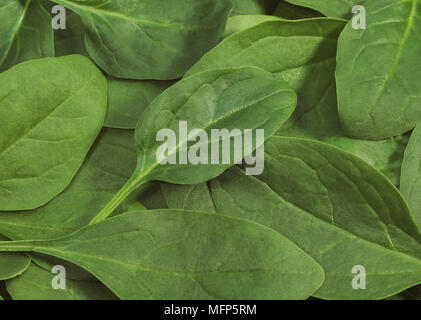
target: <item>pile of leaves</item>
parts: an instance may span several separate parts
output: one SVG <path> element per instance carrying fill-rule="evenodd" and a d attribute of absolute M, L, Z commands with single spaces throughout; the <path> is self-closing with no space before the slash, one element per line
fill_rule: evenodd
<path fill-rule="evenodd" d="M 421 277 L 421 128 L 416 126 L 421 120 L 421 0 L 413 0 L 87 0 L 0 0 L 0 299 L 308 299 L 417 299 Z M 247 175 L 243 164 L 159 164 L 156 155 L 158 149 L 157 132 L 164 128 L 177 129 L 180 121 L 188 121 L 189 128 L 214 129 L 265 129 L 264 168 L 262 175 Z M 352 27 L 352 6 L 364 5 L 367 21 L 365 30 Z M 66 29 L 52 29 L 55 5 L 66 7 Z M 55 266 L 63 266 L 66 272 L 66 288 L 53 287 Z M 193 144 L 180 140 L 166 156 L 179 156 L 183 148 L 193 151 Z"/>

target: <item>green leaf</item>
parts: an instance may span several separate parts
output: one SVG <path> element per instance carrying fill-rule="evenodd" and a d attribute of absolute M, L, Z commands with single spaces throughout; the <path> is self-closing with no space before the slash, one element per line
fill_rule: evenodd
<path fill-rule="evenodd" d="M 276 134 L 309 138 L 333 144 L 357 155 L 386 174 L 394 184 L 399 184 L 400 167 L 405 147 L 398 139 L 392 139 L 376 142 L 353 139 L 346 136 L 341 127 L 337 110 L 337 102 L 335 82 L 335 66 L 337 39 L 345 23 L 341 20 L 320 18 L 296 21 L 278 21 L 266 22 L 234 35 L 226 39 L 202 58 L 187 74 L 192 74 L 201 71 L 227 67 L 256 66 L 278 74 L 294 88 L 298 97 L 297 107 L 292 116 Z M 298 49 L 300 54 L 295 53 Z"/>
<path fill-rule="evenodd" d="M 273 13 L 273 15 L 279 17 L 290 20 L 302 19 L 318 17 L 324 16 L 319 12 L 309 8 L 297 6 L 289 3 L 287 2 L 281 1 L 278 5 Z"/>
<path fill-rule="evenodd" d="M 259 15 L 239 15 L 230 17 L 227 21 L 227 25 L 225 30 L 224 37 L 227 37 L 233 34 L 244 30 L 259 24 L 266 21 L 276 21 L 281 19 L 275 16 L 267 15 Z"/>
<path fill-rule="evenodd" d="M 53 57 L 54 53 L 53 30 L 51 26 L 51 17 L 39 0 L 0 0 L 0 72 L 6 70 L 19 63 L 24 61 L 46 57 Z"/>
<path fill-rule="evenodd" d="M 265 170 L 262 176 L 254 177 L 246 176 L 242 170 L 234 168 L 210 182 L 212 197 L 218 212 L 263 224 L 279 232 L 312 256 L 324 268 L 326 277 L 325 282 L 315 296 L 326 299 L 376 299 L 385 298 L 421 282 L 421 236 L 403 199 L 398 190 L 379 172 L 357 157 L 327 144 L 309 140 L 285 137 L 273 137 L 265 143 Z M 353 266 L 363 266 L 366 271 L 366 290 L 354 290 L 351 283 L 356 274 L 352 273 Z"/>
<path fill-rule="evenodd" d="M 398 1 L 394 0 L 369 0 L 365 4 L 367 15 L 367 30 L 354 30 L 349 22 L 339 39 L 336 76 L 338 89 L 339 114 L 345 131 L 350 135 L 357 138 L 375 140 L 399 135 L 413 128 L 421 119 L 421 110 L 418 106 L 421 102 L 421 83 L 418 78 L 421 71 L 421 66 L 418 62 L 421 55 L 421 2 L 417 0 Z"/>
<path fill-rule="evenodd" d="M 88 56 L 88 52 L 86 50 L 84 38 L 84 30 L 81 18 L 75 13 L 70 11 L 71 10 L 66 10 L 66 29 L 59 29 L 54 31 L 54 42 L 55 46 L 56 56 L 62 56 L 74 54 L 78 54 Z"/>
<path fill-rule="evenodd" d="M 121 78 L 165 80 L 175 79 L 183 75 L 191 65 L 195 63 L 201 56 L 218 42 L 224 31 L 226 20 L 232 5 L 230 0 L 192 0 L 170 1 L 160 2 L 158 6 L 156 1 L 144 0 L 89 0 L 85 1 L 77 0 L 53 0 L 77 13 L 81 18 L 85 28 L 85 39 L 87 51 L 92 59 L 104 70 L 110 75 Z"/>
<path fill-rule="evenodd" d="M 421 200 L 420 198 L 421 186 L 421 128 L 419 124 L 412 133 L 407 147 L 405 153 L 402 165 L 401 182 L 400 188 L 402 193 L 406 199 L 411 210 L 418 225 L 421 226 Z"/>
<path fill-rule="evenodd" d="M 112 129 L 104 129 L 91 149 L 79 171 L 68 187 L 61 193 L 47 204 L 37 209 L 18 213 L 12 212 L 1 212 L 0 217 L 0 233 L 13 240 L 34 239 L 48 239 L 60 237 L 73 232 L 87 225 L 92 218 L 97 214 L 124 184 L 130 176 L 136 166 L 136 155 L 133 143 L 133 131 Z M 117 212 L 123 212 L 129 209 L 124 206 L 119 208 Z"/>
<path fill-rule="evenodd" d="M 125 129 L 134 129 L 140 116 L 149 104 L 166 89 L 175 82 L 169 81 L 141 81 L 110 78 L 108 81 L 108 108 L 105 125 L 109 127 Z"/>
<path fill-rule="evenodd" d="M 242 68 L 240 69 L 221 69 L 200 73 L 184 79 L 169 88 L 149 105 L 140 118 L 135 133 L 135 138 L 138 160 L 136 169 L 127 183 L 95 218 L 92 223 L 103 220 L 136 188 L 149 181 L 156 180 L 179 184 L 194 184 L 204 182 L 220 174 L 243 158 L 233 159 L 235 144 L 231 142 L 229 148 L 231 158 L 229 163 L 223 164 L 210 150 L 212 129 L 225 129 L 230 131 L 234 129 L 264 129 L 264 139 L 270 138 L 290 116 L 296 104 L 296 97 L 294 91 L 280 77 L 256 68 Z M 198 142 L 192 140 L 198 139 L 188 132 L 198 128 L 204 130 L 208 136 L 206 140 L 199 143 L 208 149 L 208 156 L 205 163 L 198 165 L 191 163 L 184 164 L 180 163 L 180 153 L 189 153 Z M 179 137 L 173 146 L 169 146 L 167 152 L 157 156 L 159 148 L 162 148 L 162 142 L 157 141 L 157 133 L 164 128 L 170 129 Z M 241 151 L 256 149 L 256 142 L 249 139 L 241 139 L 245 141 Z M 179 131 L 180 121 L 186 121 L 188 128 L 185 138 Z M 178 159 L 176 164 L 164 162 L 174 156 Z M 225 144 L 218 140 L 219 144 L 219 155 L 223 154 L 220 148 Z M 226 137 L 221 140 L 231 140 L 231 137 Z M 244 130 L 239 135 L 244 136 Z M 218 164 L 213 164 L 217 160 Z"/>
<path fill-rule="evenodd" d="M 0 252 L 0 280 L 4 280 L 12 278 L 17 276 L 24 272 L 29 266 L 31 262 L 31 260 L 27 255 L 19 253 L 5 252 Z M 4 241 L 9 240 L 1 235 L 0 236 L 0 241 Z"/>
<path fill-rule="evenodd" d="M 279 0 L 232 0 L 234 6 L 231 12 L 231 16 L 241 15 L 258 14 L 271 14 L 275 8 Z"/>
<path fill-rule="evenodd" d="M 27 271 L 20 276 L 6 282 L 7 289 L 11 296 L 15 300 L 114 300 L 116 298 L 107 288 L 97 281 L 75 281 L 70 279 L 66 279 L 66 289 L 53 289 L 52 284 L 52 280 L 55 275 L 33 264 L 31 264 Z"/>
<path fill-rule="evenodd" d="M 329 1 L 323 0 L 283 0 L 295 5 L 306 7 L 316 10 L 320 12 L 329 17 L 340 18 L 349 18 L 352 14 L 352 8 L 357 5 L 362 5 L 368 0 L 327 0 Z M 379 1 L 375 0 L 373 1 Z"/>
<path fill-rule="evenodd" d="M 85 228 L 67 237 L 48 241 L 0 242 L 0 250 L 34 251 L 53 255 L 75 263 L 93 274 L 121 299 L 304 299 L 311 295 L 323 282 L 323 271 L 317 263 L 291 242 L 272 230 L 257 224 L 218 215 L 173 210 L 169 211 L 159 211 L 147 211 L 124 214 Z"/>
<path fill-rule="evenodd" d="M 70 182 L 79 168 L 102 126 L 106 111 L 106 79 L 90 60 L 82 56 L 75 55 L 58 58 L 48 58 L 22 63 L 0 74 L 0 210 L 28 210 L 36 208 L 44 204 L 60 193 Z"/>

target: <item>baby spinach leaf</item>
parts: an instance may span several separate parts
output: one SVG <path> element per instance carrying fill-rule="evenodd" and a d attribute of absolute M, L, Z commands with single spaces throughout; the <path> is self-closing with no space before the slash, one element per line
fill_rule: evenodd
<path fill-rule="evenodd" d="M 125 183 L 136 166 L 136 154 L 133 143 L 133 131 L 112 129 L 104 129 L 99 136 L 87 156 L 79 171 L 68 187 L 61 193 L 47 204 L 37 209 L 15 213 L 16 212 L 1 212 L 0 217 L 0 233 L 13 240 L 34 239 L 48 239 L 60 237 L 73 232 L 87 225 L 92 218 L 96 215 Z M 116 212 L 128 212 L 129 206 L 121 206 Z"/>
<path fill-rule="evenodd" d="M 402 193 L 408 202 L 409 207 L 410 207 L 418 226 L 421 226 L 421 200 L 420 198 L 421 186 L 421 128 L 419 124 L 412 133 L 407 147 L 405 153 L 402 165 L 401 183 L 400 188 Z"/>
<path fill-rule="evenodd" d="M 316 262 L 291 242 L 272 230 L 257 224 L 218 215 L 177 210 L 146 211 L 124 214 L 85 228 L 69 236 L 57 240 L 35 241 L 0 242 L 0 251 L 34 251 L 49 254 L 75 263 L 93 274 L 121 299 L 304 299 L 311 295 L 323 282 L 323 271 Z M 211 243 L 213 250 L 208 250 Z"/>
<path fill-rule="evenodd" d="M 55 46 L 56 56 L 61 56 L 73 54 L 78 54 L 88 56 L 85 45 L 84 36 L 84 30 L 81 18 L 75 13 L 70 11 L 71 10 L 66 10 L 66 29 L 61 29 L 55 30 L 54 35 L 54 42 Z"/>
<path fill-rule="evenodd" d="M 320 12 L 329 17 L 340 18 L 349 18 L 351 15 L 353 6 L 359 5 L 363 5 L 367 0 L 328 0 L 330 1 L 322 0 L 283 0 L 295 5 L 306 7 L 316 10 Z M 373 1 L 379 1 L 375 0 Z"/>
<path fill-rule="evenodd" d="M 421 111 L 419 107 L 421 100 L 421 83 L 418 78 L 421 71 L 421 66 L 418 62 L 421 55 L 421 2 L 417 0 L 398 1 L 394 0 L 369 0 L 365 4 L 367 15 L 367 30 L 354 30 L 351 23 L 347 25 L 339 39 L 336 76 L 338 88 L 338 101 L 339 113 L 344 130 L 350 135 L 357 138 L 375 140 L 400 135 L 413 128 L 421 119 Z"/>
<path fill-rule="evenodd" d="M 188 130 L 203 129 L 207 134 L 208 138 L 201 142 L 209 151 L 211 133 L 211 129 L 225 129 L 230 131 L 237 128 L 252 129 L 263 129 L 265 139 L 271 136 L 289 118 L 295 107 L 296 101 L 295 93 L 280 77 L 256 68 L 241 68 L 239 69 L 221 69 L 200 73 L 184 79 L 169 88 L 149 105 L 140 118 L 135 133 L 135 137 L 138 160 L 137 166 L 132 176 L 126 184 L 97 216 L 92 223 L 105 219 L 134 189 L 151 180 L 156 180 L 179 184 L 192 184 L 204 182 L 218 175 L 243 158 L 235 159 L 226 164 L 213 164 L 212 152 L 208 152 L 206 162 L 198 165 L 192 163 L 182 164 L 179 160 L 176 164 L 165 163 L 164 159 L 169 159 L 174 156 L 180 160 L 180 152 L 189 152 L 190 148 L 196 144 L 188 134 L 184 137 L 180 136 L 179 121 L 186 121 L 188 125 Z M 162 155 L 161 159 L 157 159 L 157 152 L 163 143 L 157 140 L 157 134 L 163 127 L 174 131 L 180 138 Z M 257 147 L 255 141 L 248 141 L 244 138 L 244 150 L 253 150 Z M 234 143 L 230 143 L 230 155 L 234 155 Z M 242 138 L 245 131 L 240 132 Z M 219 144 L 219 151 L 223 144 Z"/>
<path fill-rule="evenodd" d="M 44 204 L 60 193 L 70 182 L 79 168 L 102 126 L 106 111 L 106 79 L 90 60 L 82 56 L 75 55 L 58 58 L 48 58 L 22 63 L 5 72 L 0 74 L 0 210 L 23 210 L 36 208 Z"/>
<path fill-rule="evenodd" d="M 0 252 L 0 280 L 4 280 L 12 278 L 17 276 L 24 272 L 29 266 L 31 262 L 30 258 L 25 254 L 9 252 Z M 0 236 L 0 241 L 4 241 L 9 240 L 1 235 Z"/>
<path fill-rule="evenodd" d="M 315 296 L 326 299 L 376 299 L 385 298 L 421 282 L 421 236 L 414 222 L 406 204 L 399 192 L 384 176 L 359 158 L 330 145 L 310 140 L 285 137 L 273 137 L 265 143 L 265 170 L 262 175 L 255 177 L 246 176 L 242 170 L 234 168 L 210 182 L 212 197 L 218 212 L 263 224 L 279 232 L 312 256 L 324 268 L 326 277 L 324 283 Z M 352 272 L 354 266 L 363 266 L 366 271 L 366 290 L 355 290 L 352 285 L 352 281 L 355 276 Z"/>
<path fill-rule="evenodd" d="M 224 30 L 227 17 L 231 9 L 232 5 L 230 0 L 185 0 L 160 2 L 158 6 L 156 1 L 144 0 L 133 1 L 129 0 L 53 0 L 77 13 L 81 18 L 85 28 L 85 40 L 88 53 L 98 65 L 110 75 L 121 78 L 166 80 L 175 79 L 183 75 L 189 67 L 218 42 Z"/>
<path fill-rule="evenodd" d="M 298 6 L 291 4 L 282 0 L 282 2 L 281 0 L 273 13 L 274 17 L 275 16 L 290 20 L 310 18 L 319 17 L 323 16 L 320 12 L 313 10 L 309 8 Z"/>
<path fill-rule="evenodd" d="M 15 300 L 113 300 L 117 298 L 103 285 L 97 281 L 77 281 L 69 279 L 66 279 L 66 288 L 58 290 L 53 289 L 52 284 L 52 280 L 55 275 L 43 269 L 32 263 L 26 272 L 21 275 L 6 282 L 7 289 L 11 296 Z"/>
<path fill-rule="evenodd" d="M 279 0 L 232 0 L 234 6 L 231 12 L 232 16 L 238 15 L 261 14 L 271 14 L 274 10 Z"/>
<path fill-rule="evenodd" d="M 16 64 L 24 61 L 46 57 L 54 57 L 53 29 L 51 27 L 51 17 L 39 0 L 0 0 L 0 72 L 8 69 Z"/>
<path fill-rule="evenodd" d="M 201 71 L 225 67 L 256 66 L 271 72 L 279 74 L 295 89 L 298 97 L 297 107 L 292 116 L 277 133 L 277 135 L 286 135 L 320 140 L 340 147 L 357 155 L 386 174 L 394 183 L 398 184 L 400 173 L 400 167 L 405 146 L 397 139 L 391 139 L 375 142 L 363 140 L 352 139 L 346 136 L 341 127 L 338 114 L 335 81 L 335 66 L 337 39 L 345 23 L 341 20 L 321 18 L 297 21 L 278 21 L 266 22 L 234 35 L 226 39 L 202 58 L 187 74 L 192 74 Z M 291 51 L 292 46 L 301 52 L 298 56 L 295 51 Z M 263 60 L 261 52 L 266 53 Z"/>
<path fill-rule="evenodd" d="M 141 114 L 152 101 L 166 89 L 175 82 L 169 81 L 141 81 L 110 78 L 108 81 L 108 108 L 105 125 L 109 127 L 125 129 L 134 129 Z"/>
<path fill-rule="evenodd" d="M 244 30 L 259 24 L 266 21 L 276 21 L 281 19 L 277 17 L 269 15 L 259 15 L 239 15 L 230 17 L 227 21 L 226 31 L 225 29 L 224 37 L 227 37 L 233 34 Z"/>

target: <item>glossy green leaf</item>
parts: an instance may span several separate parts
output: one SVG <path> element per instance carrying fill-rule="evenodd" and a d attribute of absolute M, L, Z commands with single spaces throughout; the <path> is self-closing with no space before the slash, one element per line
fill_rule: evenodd
<path fill-rule="evenodd" d="M 105 205 L 124 184 L 130 176 L 136 166 L 136 155 L 133 140 L 133 131 L 112 129 L 104 129 L 88 154 L 81 168 L 69 186 L 59 195 L 42 207 L 30 211 L 16 212 L 1 212 L 0 217 L 0 233 L 13 240 L 34 239 L 50 239 L 66 235 L 86 226 L 89 222 Z M 129 205 L 124 203 L 116 212 L 128 211 Z"/>
<path fill-rule="evenodd" d="M 6 282 L 7 289 L 11 296 L 15 300 L 114 300 L 116 298 L 107 288 L 97 281 L 78 281 L 66 279 L 66 289 L 53 289 L 52 284 L 52 280 L 55 275 L 41 268 L 34 264 L 31 264 L 27 271 L 18 277 L 17 277 Z"/>
<path fill-rule="evenodd" d="M 105 125 L 109 127 L 125 129 L 134 129 L 140 116 L 149 104 L 166 89 L 175 82 L 169 81 L 141 81 L 110 78 L 108 81 L 108 108 Z"/>
<path fill-rule="evenodd" d="M 0 210 L 18 210 L 33 209 L 44 204 L 62 191 L 70 182 L 79 168 L 102 126 L 106 111 L 106 79 L 90 60 L 82 56 L 75 55 L 58 58 L 49 58 L 26 62 L 18 65 L 7 71 L 0 74 Z"/>
<path fill-rule="evenodd" d="M 29 266 L 31 262 L 30 258 L 26 254 L 7 252 L 0 252 L 0 280 L 4 280 L 12 278 L 17 276 L 24 272 Z M 1 235 L 0 236 L 0 241 L 4 241 L 9 240 Z"/>
<path fill-rule="evenodd" d="M 400 135 L 413 128 L 421 119 L 421 110 L 419 106 L 421 99 L 421 83 L 418 78 L 421 71 L 419 60 L 421 53 L 421 2 L 417 0 L 398 1 L 394 0 L 369 0 L 365 4 L 367 15 L 367 30 L 353 30 L 351 22 L 347 25 L 340 37 L 338 44 L 338 52 L 336 76 L 338 89 L 338 103 L 339 113 L 344 130 L 350 135 L 357 138 L 375 140 Z"/>
<path fill-rule="evenodd" d="M 324 284 L 315 296 L 326 299 L 376 299 L 385 298 L 421 282 L 421 237 L 404 200 L 397 189 L 380 173 L 357 157 L 327 144 L 311 140 L 283 137 L 273 137 L 265 143 L 265 172 L 260 176 L 254 177 L 246 176 L 242 170 L 234 168 L 210 182 L 213 199 L 218 212 L 263 224 L 279 232 L 312 256 L 324 268 L 326 277 Z M 352 285 L 352 280 L 357 275 L 352 272 L 354 266 L 364 266 L 366 273 L 366 290 L 355 290 Z"/>
<path fill-rule="evenodd" d="M 53 30 L 51 26 L 51 17 L 39 0 L 0 0 L 0 72 L 8 69 L 16 64 L 24 61 L 46 57 L 54 57 L 54 51 Z"/>
<path fill-rule="evenodd" d="M 224 37 L 227 37 L 233 34 L 244 30 L 259 24 L 266 21 L 276 21 L 281 19 L 277 17 L 269 15 L 259 15 L 239 15 L 230 17 L 227 21 L 226 31 L 225 29 Z"/>
<path fill-rule="evenodd" d="M 238 15 L 261 14 L 271 14 L 276 7 L 279 0 L 232 0 L 234 6 L 231 12 L 232 16 Z"/>
<path fill-rule="evenodd" d="M 283 0 L 295 5 L 306 7 L 316 10 L 320 12 L 329 17 L 340 18 L 347 18 L 351 17 L 352 13 L 352 8 L 357 5 L 362 5 L 368 0 L 327 0 L 329 1 L 323 0 Z M 379 1 L 375 0 L 373 1 Z"/>
<path fill-rule="evenodd" d="M 194 184 L 206 181 L 220 174 L 243 158 L 243 150 L 253 150 L 257 147 L 255 139 L 243 139 L 242 157 L 235 160 L 235 144 L 231 142 L 229 147 L 231 159 L 226 165 L 220 159 L 222 144 L 220 140 L 218 158 L 209 151 L 211 143 L 211 129 L 222 129 L 231 130 L 241 128 L 239 133 L 243 138 L 245 129 L 264 129 L 264 139 L 268 138 L 276 132 L 289 117 L 295 108 L 296 98 L 294 91 L 280 77 L 256 68 L 240 68 L 238 69 L 221 69 L 200 73 L 184 79 L 169 88 L 149 105 L 139 120 L 135 133 L 135 138 L 138 160 L 136 169 L 127 183 L 97 216 L 91 223 L 103 220 L 134 190 L 141 185 L 149 181 L 156 180 L 179 184 Z M 198 128 L 204 130 L 208 136 L 204 141 L 200 141 L 208 150 L 206 162 L 199 165 L 188 162 L 184 164 L 180 163 L 180 153 L 189 153 L 197 143 L 197 138 L 189 132 Z M 178 138 L 174 146 L 169 146 L 163 154 L 158 156 L 158 151 L 164 143 L 157 141 L 157 133 L 164 128 L 172 130 Z M 185 138 L 179 129 L 181 121 L 186 121 L 188 126 Z M 174 156 L 176 160 L 175 164 L 164 162 Z M 230 136 L 222 139 L 230 140 Z"/>
<path fill-rule="evenodd" d="M 421 155 L 421 127 L 418 125 L 412 133 L 407 147 L 405 153 L 402 165 L 401 183 L 400 188 L 402 193 L 406 199 L 411 210 L 418 225 L 421 226 Z"/>
<path fill-rule="evenodd" d="M 399 139 L 390 139 L 376 142 L 352 139 L 346 136 L 341 127 L 338 115 L 334 72 L 336 55 L 337 39 L 345 23 L 341 20 L 319 18 L 314 19 L 295 21 L 280 21 L 266 22 L 234 35 L 226 39 L 202 58 L 187 74 L 192 74 L 201 71 L 225 67 L 256 66 L 271 72 L 280 74 L 297 92 L 298 99 L 297 108 L 292 116 L 277 134 L 315 139 L 333 144 L 357 155 L 386 174 L 394 184 L 399 184 L 400 167 L 405 147 Z"/>
<path fill-rule="evenodd" d="M 166 80 L 175 79 L 183 75 L 189 67 L 218 42 L 224 31 L 227 17 L 231 9 L 232 5 L 230 0 L 194 0 L 162 1 L 157 6 L 155 0 L 138 0 L 134 2 L 130 0 L 53 0 L 77 13 L 81 18 L 85 28 L 85 40 L 88 53 L 98 65 L 110 75 L 121 78 Z"/>
<path fill-rule="evenodd" d="M 56 256 L 75 263 L 93 274 L 121 299 L 304 299 L 311 295 L 323 282 L 323 271 L 317 263 L 294 244 L 272 230 L 257 224 L 218 215 L 172 210 L 147 211 L 124 214 L 85 228 L 67 237 L 48 241 L 0 242 L 0 250 L 36 251 Z"/>

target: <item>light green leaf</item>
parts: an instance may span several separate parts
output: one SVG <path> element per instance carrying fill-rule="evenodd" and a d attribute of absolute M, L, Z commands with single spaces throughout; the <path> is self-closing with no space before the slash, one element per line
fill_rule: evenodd
<path fill-rule="evenodd" d="M 4 280 L 12 278 L 17 276 L 24 272 L 29 266 L 32 260 L 25 254 L 8 252 L 0 252 L 0 280 Z M 0 236 L 0 241 L 4 241 L 9 240 L 1 235 Z"/>
<path fill-rule="evenodd" d="M 311 295 L 323 282 L 323 272 L 319 265 L 299 248 L 276 232 L 257 224 L 218 215 L 173 210 L 147 211 L 124 214 L 85 228 L 67 237 L 55 240 L 43 241 L 0 242 L 0 250 L 23 251 L 34 251 L 53 255 L 75 263 L 93 274 L 121 299 L 304 299 Z"/>
<path fill-rule="evenodd" d="M 141 185 L 149 181 L 156 180 L 179 184 L 194 184 L 204 182 L 220 174 L 240 160 L 245 156 L 243 150 L 256 150 L 256 139 L 243 139 L 245 129 L 255 130 L 263 128 L 265 140 L 275 133 L 289 117 L 295 108 L 296 98 L 294 91 L 280 77 L 256 68 L 242 68 L 238 69 L 221 69 L 200 73 L 184 79 L 169 88 L 149 105 L 139 120 L 135 133 L 135 137 L 138 160 L 136 169 L 127 183 L 95 218 L 92 223 L 105 219 L 134 190 Z M 209 151 L 212 137 L 211 133 L 212 129 L 240 130 L 239 134 L 244 142 L 241 149 L 242 157 L 238 159 L 233 158 L 238 151 L 234 149 L 236 143 L 230 143 L 229 147 L 231 159 L 228 163 L 222 163 L 220 157 L 225 140 L 231 140 L 231 136 L 226 136 L 219 140 L 218 158 Z M 207 138 L 199 142 L 209 150 L 205 162 L 198 165 L 190 162 L 186 164 L 180 163 L 180 153 L 189 153 L 198 142 L 189 131 L 199 128 L 206 132 Z M 167 148 L 167 152 L 157 156 L 158 150 L 163 144 L 157 140 L 157 133 L 164 128 L 172 130 L 178 138 L 174 145 Z M 186 136 L 179 131 L 180 121 L 186 121 L 188 126 Z M 175 164 L 165 162 L 173 156 L 177 159 Z"/>
<path fill-rule="evenodd" d="M 82 56 L 75 55 L 58 58 L 48 58 L 22 63 L 0 74 L 0 210 L 29 210 L 41 206 L 61 192 L 70 182 L 81 165 L 88 151 L 102 127 L 106 111 L 106 81 L 102 74 L 90 60 Z"/>
<path fill-rule="evenodd" d="M 53 30 L 51 26 L 51 17 L 39 0 L 0 0 L 0 72 L 8 69 L 16 64 L 24 61 L 46 57 L 54 57 L 54 51 Z"/>
<path fill-rule="evenodd" d="M 125 129 L 134 129 L 140 116 L 149 104 L 166 89 L 174 83 L 173 81 L 141 81 L 110 78 L 108 81 L 108 108 L 105 125 L 109 127 Z"/>
<path fill-rule="evenodd" d="M 242 170 L 234 168 L 210 182 L 212 196 L 218 213 L 224 213 L 228 215 L 251 220 L 269 227 L 279 232 L 312 256 L 325 270 L 326 278 L 324 284 L 314 296 L 326 299 L 378 299 L 390 296 L 421 282 L 421 237 L 405 202 L 397 189 L 380 173 L 357 157 L 327 144 L 309 140 L 285 137 L 273 137 L 265 143 L 265 172 L 260 176 L 254 177 L 246 176 Z M 352 280 L 357 274 L 352 273 L 353 266 L 364 266 L 366 274 L 366 290 L 355 290 L 352 285 Z"/>
<path fill-rule="evenodd" d="M 402 193 L 408 202 L 409 207 L 410 207 L 418 226 L 421 226 L 421 126 L 418 125 L 412 133 L 407 147 L 405 153 L 402 165 L 401 183 L 400 188 Z"/>
<path fill-rule="evenodd" d="M 147 0 L 88 0 L 53 0 L 77 13 L 81 18 L 85 28 L 85 39 L 87 51 L 92 59 L 104 70 L 110 75 L 121 78 L 165 80 L 175 79 L 182 76 L 193 63 L 218 42 L 224 31 L 227 17 L 231 9 L 232 5 L 230 0 L 193 0 L 163 1 L 159 2 Z"/>
<path fill-rule="evenodd" d="M 266 21 L 276 21 L 281 19 L 275 16 L 267 15 L 236 15 L 238 16 L 233 16 L 228 19 L 226 29 L 223 37 L 227 37 L 233 34 L 244 30 L 259 24 Z"/>
<path fill-rule="evenodd" d="M 421 84 L 419 77 L 421 66 L 418 62 L 421 55 L 421 2 L 417 0 L 370 0 L 365 3 L 367 15 L 367 30 L 354 30 L 349 22 L 339 39 L 336 76 L 338 89 L 338 102 L 339 114 L 344 130 L 351 136 L 362 139 L 375 140 L 400 135 L 413 128 L 421 119 Z"/>
<path fill-rule="evenodd" d="M 97 281 L 77 281 L 69 279 L 66 279 L 66 289 L 53 289 L 52 284 L 52 280 L 55 275 L 33 264 L 31 264 L 27 271 L 18 277 L 17 277 L 6 282 L 7 289 L 11 296 L 15 300 L 115 300 L 116 298 L 107 288 Z"/>
<path fill-rule="evenodd" d="M 66 235 L 86 226 L 89 222 L 105 205 L 124 184 L 130 176 L 136 165 L 136 155 L 133 144 L 133 131 L 112 129 L 104 129 L 88 154 L 81 168 L 71 183 L 65 190 L 46 205 L 35 210 L 20 212 L 1 212 L 0 217 L 0 233 L 13 240 L 34 239 L 50 239 Z M 124 204 L 115 212 L 127 212 L 130 207 Z"/>

